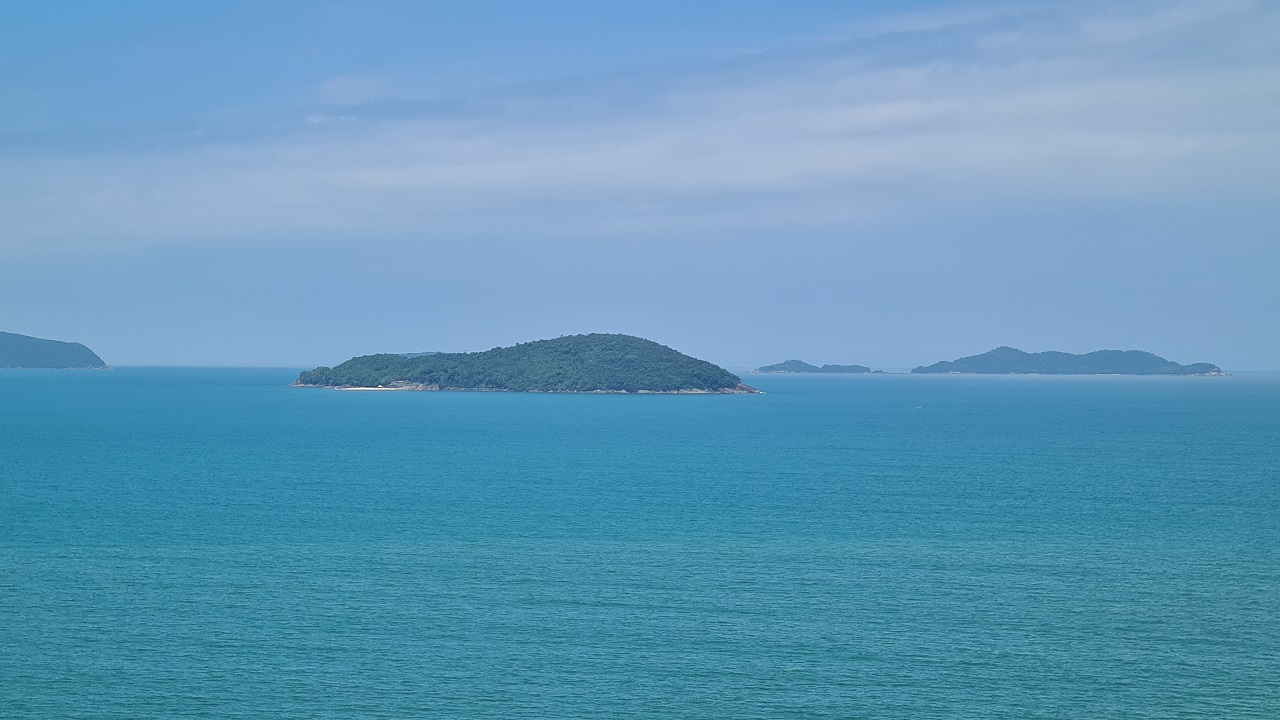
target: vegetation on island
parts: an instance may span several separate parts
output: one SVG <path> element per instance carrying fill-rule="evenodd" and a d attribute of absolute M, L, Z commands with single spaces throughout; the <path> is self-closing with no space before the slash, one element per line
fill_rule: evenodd
<path fill-rule="evenodd" d="M 296 385 L 347 388 L 397 388 L 431 390 L 474 390 L 546 392 L 754 392 L 735 375 L 711 363 L 688 356 L 662 345 L 642 338 L 617 334 L 587 334 L 540 340 L 481 352 L 417 354 L 382 354 L 357 357 L 331 368 L 322 367 L 300 374 Z"/>
<path fill-rule="evenodd" d="M 798 360 L 793 359 L 778 363 L 757 368 L 752 372 L 763 373 L 822 373 L 845 374 L 859 374 L 872 372 L 869 367 L 858 365 L 837 365 L 825 364 L 820 367 Z"/>
<path fill-rule="evenodd" d="M 0 332 L 0 368 L 9 369 L 81 369 L 104 368 L 105 364 L 100 357 L 87 347 L 79 343 L 50 340 L 4 332 Z"/>
<path fill-rule="evenodd" d="M 1054 351 L 1030 353 L 1004 346 L 982 354 L 915 368 L 912 373 L 1033 374 L 1082 375 L 1107 374 L 1134 375 L 1197 375 L 1222 374 L 1216 365 L 1205 363 L 1182 365 L 1145 351 L 1102 350 L 1083 354 L 1074 354 Z"/>

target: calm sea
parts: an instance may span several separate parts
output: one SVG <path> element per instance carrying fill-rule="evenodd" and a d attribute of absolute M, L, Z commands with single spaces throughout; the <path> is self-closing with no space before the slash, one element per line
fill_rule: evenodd
<path fill-rule="evenodd" d="M 753 396 L 591 396 L 477 393 L 362 393 L 290 388 L 293 370 L 123 369 L 106 372 L 0 372 L 0 716 L 11 718 L 1280 718 L 1280 375 L 1226 378 L 844 377 L 750 376 L 768 394 Z"/>

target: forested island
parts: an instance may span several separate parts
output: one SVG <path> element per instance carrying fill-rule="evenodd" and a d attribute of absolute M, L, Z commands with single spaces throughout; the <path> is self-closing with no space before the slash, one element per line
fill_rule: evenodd
<path fill-rule="evenodd" d="M 1218 375 L 1223 374 L 1218 366 L 1207 363 L 1182 365 L 1145 351 L 1102 350 L 1083 354 L 1074 354 L 1054 351 L 1030 353 L 1004 346 L 982 354 L 914 368 L 911 373 L 1022 374 L 1084 375 L 1114 374 L 1119 375 Z"/>
<path fill-rule="evenodd" d="M 80 343 L 49 340 L 0 331 L 0 369 L 94 369 L 107 367 L 101 358 L 91 350 Z"/>
<path fill-rule="evenodd" d="M 837 365 L 825 364 L 819 367 L 799 360 L 791 359 L 783 362 L 757 368 L 752 372 L 761 373 L 820 373 L 843 374 L 860 374 L 873 372 L 869 367 L 858 365 Z"/>
<path fill-rule="evenodd" d="M 378 354 L 353 358 L 334 367 L 320 367 L 300 374 L 296 386 L 350 389 L 378 389 L 589 393 L 747 393 L 760 392 L 742 383 L 737 376 L 709 362 L 690 357 L 661 344 L 637 337 L 617 334 L 584 334 L 536 341 L 481 352 L 414 354 Z"/>

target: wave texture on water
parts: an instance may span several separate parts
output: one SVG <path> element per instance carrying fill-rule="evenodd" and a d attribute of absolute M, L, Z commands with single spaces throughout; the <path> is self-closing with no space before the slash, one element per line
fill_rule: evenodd
<path fill-rule="evenodd" d="M 1213 378 L 753 377 L 765 395 L 654 396 L 320 392 L 288 387 L 294 370 L 123 369 L 105 373 L 0 372 L 0 709 L 14 718 L 513 717 L 956 717 L 1059 718 L 1280 717 L 1280 376 Z"/>

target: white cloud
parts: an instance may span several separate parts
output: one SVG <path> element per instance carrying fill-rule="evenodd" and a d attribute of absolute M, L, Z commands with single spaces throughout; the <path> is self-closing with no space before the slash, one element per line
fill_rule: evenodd
<path fill-rule="evenodd" d="M 379 115 L 358 106 L 388 93 L 386 82 L 356 76 L 337 78 L 321 89 L 342 112 L 311 113 L 293 130 L 145 153 L 10 156 L 0 166 L 0 221 L 7 230 L 0 251 L 34 252 L 91 246 L 321 235 L 356 239 L 384 234 L 432 235 L 488 227 L 621 231 L 693 223 L 722 227 L 767 222 L 825 222 L 916 211 L 931 205 L 1231 196 L 1274 201 L 1280 190 L 1280 51 L 1256 38 L 1276 35 L 1278 14 L 1266 6 L 1223 2 L 1111 6 L 1015 8 L 979 7 L 937 19 L 907 18 L 892 26 L 891 46 L 853 40 L 705 63 L 678 73 L 585 80 L 579 87 L 496 96 L 448 119 L 404 111 Z M 1201 61 L 1194 55 L 1208 29 L 1255 51 Z M 1192 47 L 1172 58 L 1154 47 Z"/>
<path fill-rule="evenodd" d="M 388 78 L 356 73 L 345 73 L 330 78 L 320 84 L 317 95 L 322 102 L 337 105 L 357 105 L 398 96 L 397 84 Z"/>
<path fill-rule="evenodd" d="M 1172 33 L 1193 29 L 1202 24 L 1216 19 L 1240 15 L 1252 9 L 1253 3 L 1243 0 L 1219 0 L 1215 2 L 1166 2 L 1134 7 L 1122 5 L 1106 9 L 1098 14 L 1079 18 L 1079 25 L 1086 38 L 1100 44 L 1130 43 L 1152 37 L 1168 35 Z"/>

